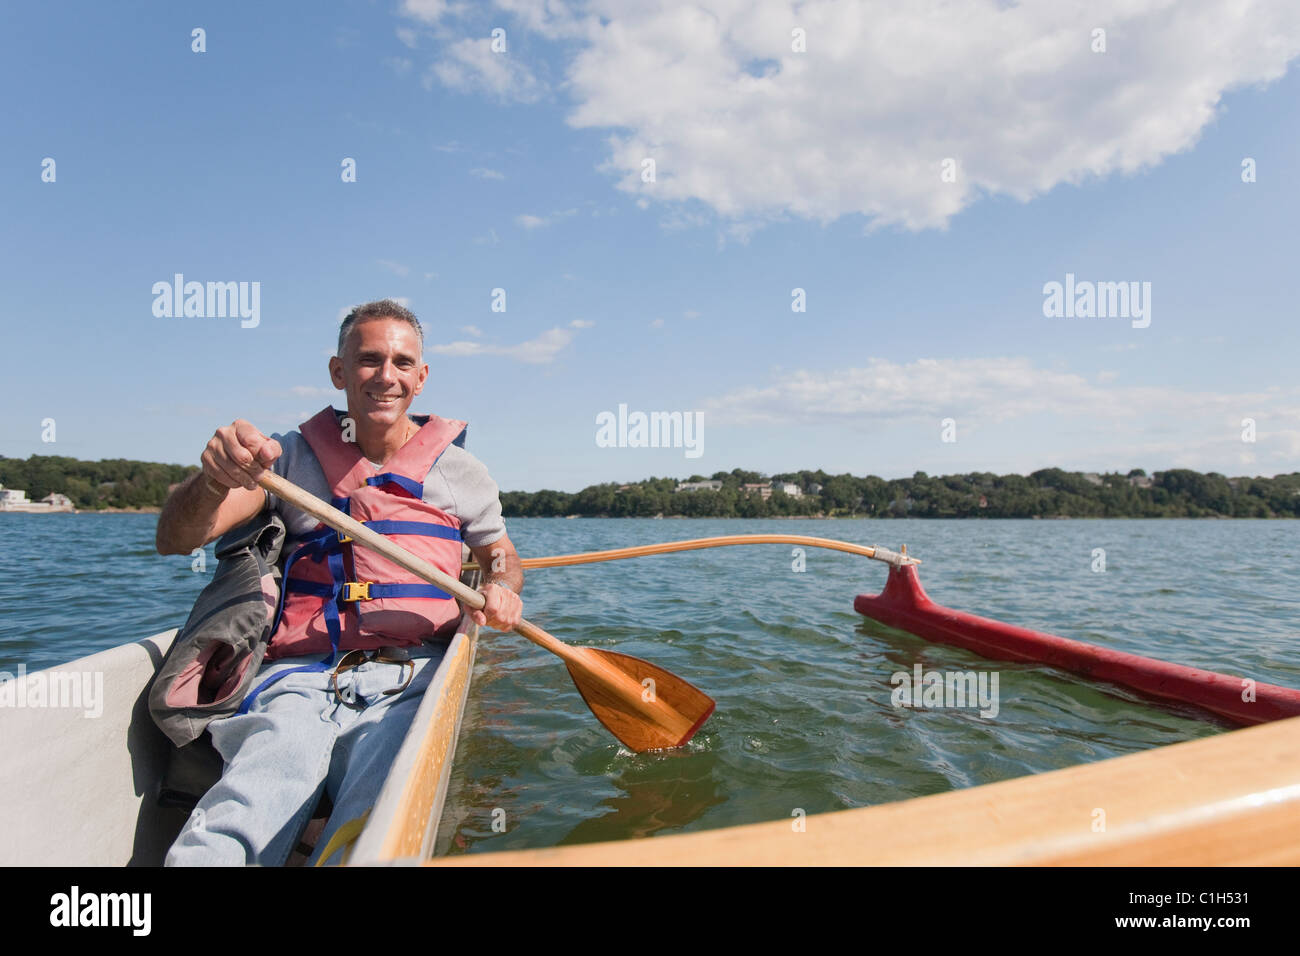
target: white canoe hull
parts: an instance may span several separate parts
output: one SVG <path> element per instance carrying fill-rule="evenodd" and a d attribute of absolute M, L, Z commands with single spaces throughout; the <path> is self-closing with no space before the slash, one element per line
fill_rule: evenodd
<path fill-rule="evenodd" d="M 0 866 L 159 866 L 188 815 L 183 811 L 158 807 L 157 795 L 172 745 L 153 722 L 148 710 L 148 686 L 177 631 L 172 630 L 136 643 L 124 645 L 25 676 L 26 690 L 13 696 L 24 705 L 0 707 L 0 811 L 6 824 L 0 828 Z M 464 616 L 420 707 L 375 806 L 353 850 L 351 863 L 375 863 L 428 853 L 436 834 L 473 667 L 478 628 Z M 51 694 L 36 689 L 70 687 L 74 684 L 93 689 L 89 699 L 79 696 L 75 707 L 44 707 Z"/>
<path fill-rule="evenodd" d="M 149 716 L 146 689 L 177 631 L 172 630 L 136 643 L 120 646 L 26 676 L 23 704 L 0 708 L 0 766 L 6 768 L 0 786 L 0 810 L 7 825 L 0 829 L 0 865 L 114 866 L 159 864 L 186 816 L 182 811 L 159 809 L 155 799 L 171 745 Z M 88 714 L 84 696 L 73 706 L 45 706 L 34 702 L 38 685 L 44 686 L 46 702 L 68 679 L 102 689 L 102 697 Z"/>

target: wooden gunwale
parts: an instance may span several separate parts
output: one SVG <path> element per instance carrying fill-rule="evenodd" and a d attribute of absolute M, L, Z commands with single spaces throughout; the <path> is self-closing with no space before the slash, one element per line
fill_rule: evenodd
<path fill-rule="evenodd" d="M 479 628 L 465 612 L 434 677 L 426 692 L 369 817 L 349 856 L 350 864 L 388 863 L 403 858 L 428 858 L 432 853 L 451 775 L 457 741 L 470 688 Z M 480 571 L 463 572 L 460 580 L 468 586 L 477 588 Z"/>
<path fill-rule="evenodd" d="M 461 855 L 427 862 L 432 865 L 470 866 L 931 865 L 1098 865 L 1113 866 L 1300 865 L 1300 716 L 1094 763 L 890 804 L 687 834 L 544 849 Z"/>

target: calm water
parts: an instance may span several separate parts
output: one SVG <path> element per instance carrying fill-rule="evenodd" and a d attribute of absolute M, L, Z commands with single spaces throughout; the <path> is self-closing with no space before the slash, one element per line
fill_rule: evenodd
<path fill-rule="evenodd" d="M 790 547 L 766 544 L 530 573 L 524 599 L 527 617 L 562 639 L 638 655 L 680 674 L 717 698 L 718 711 L 686 749 L 669 754 L 632 756 L 592 719 L 560 662 L 517 636 L 484 632 L 442 832 L 441 852 L 477 852 L 705 829 L 886 802 L 1065 767 L 1220 732 L 1227 726 L 1195 711 L 1152 705 L 1123 692 L 1029 665 L 998 664 L 867 622 L 851 609 L 854 595 L 882 587 L 887 567 L 855 556 L 809 549 L 804 573 L 793 572 Z M 765 531 L 809 534 L 908 549 L 924 561 L 920 578 L 939 603 L 1073 638 L 1300 688 L 1297 524 L 1280 521 L 788 521 L 515 519 L 509 530 L 525 557 L 714 535 Z M 156 556 L 153 515 L 4 516 L 0 525 L 0 670 L 45 667 L 179 625 L 216 564 L 209 548 L 206 574 L 191 571 L 191 558 Z M 900 710 L 891 706 L 889 675 L 919 663 L 931 670 L 998 670 L 1001 712 L 987 721 L 972 710 Z M 1106 572 L 1092 572 L 1094 548 L 1105 548 Z"/>

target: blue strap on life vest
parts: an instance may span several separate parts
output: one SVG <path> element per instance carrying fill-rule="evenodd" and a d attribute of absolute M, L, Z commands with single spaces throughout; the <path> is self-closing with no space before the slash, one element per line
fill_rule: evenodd
<path fill-rule="evenodd" d="M 361 522 L 364 526 L 378 533 L 386 535 L 416 535 L 442 538 L 452 540 L 461 540 L 462 535 L 459 529 L 448 526 L 414 521 L 377 520 L 373 521 Z"/>
<path fill-rule="evenodd" d="M 418 598 L 449 599 L 451 595 L 434 585 L 422 583 L 368 583 L 368 599 L 398 598 L 413 597 Z M 330 584 L 296 580 L 289 583 L 288 590 L 294 593 L 300 593 L 323 597 L 332 597 L 341 592 Z"/>
<path fill-rule="evenodd" d="M 389 584 L 373 583 L 369 585 L 369 593 L 372 599 L 391 598 L 424 598 L 444 600 L 451 599 L 451 595 L 434 585 L 425 583 L 393 583 Z"/>
<path fill-rule="evenodd" d="M 365 484 L 376 487 L 391 484 L 401 488 L 414 498 L 418 500 L 423 498 L 423 484 L 401 475 L 394 473 L 384 473 L 367 479 Z"/>

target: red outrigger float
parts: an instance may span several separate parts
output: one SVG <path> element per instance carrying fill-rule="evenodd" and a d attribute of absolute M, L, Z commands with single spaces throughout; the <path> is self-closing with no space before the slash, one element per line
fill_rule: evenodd
<path fill-rule="evenodd" d="M 1264 683 L 1162 661 L 1003 623 L 937 605 L 928 597 L 920 584 L 915 565 L 905 555 L 876 549 L 891 565 L 886 586 L 879 595 L 857 595 L 853 608 L 869 618 L 935 642 L 961 647 L 991 659 L 1043 663 L 1093 679 L 1116 683 L 1155 698 L 1178 701 L 1202 707 L 1241 725 L 1259 724 L 1300 714 L 1300 690 Z"/>

